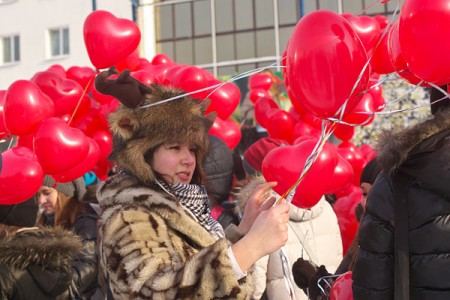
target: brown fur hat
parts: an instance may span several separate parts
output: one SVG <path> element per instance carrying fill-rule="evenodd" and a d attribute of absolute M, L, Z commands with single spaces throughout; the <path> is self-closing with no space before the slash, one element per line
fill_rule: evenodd
<path fill-rule="evenodd" d="M 117 79 L 109 79 L 106 71 L 99 74 L 95 81 L 96 88 L 99 92 L 115 96 L 122 103 L 117 110 L 109 115 L 108 119 L 113 138 L 113 148 L 110 159 L 116 162 L 122 168 L 132 173 L 143 182 L 149 183 L 155 180 L 155 174 L 145 158 L 149 151 L 153 151 L 159 146 L 165 143 L 181 143 L 185 142 L 196 147 L 197 172 L 203 173 L 201 164 L 209 148 L 208 132 L 215 119 L 216 113 L 211 113 L 205 116 L 205 112 L 209 104 L 209 100 L 200 101 L 187 96 L 164 102 L 163 100 L 170 99 L 184 94 L 184 92 L 174 88 L 157 85 L 147 86 L 132 77 L 127 69 L 121 73 Z"/>

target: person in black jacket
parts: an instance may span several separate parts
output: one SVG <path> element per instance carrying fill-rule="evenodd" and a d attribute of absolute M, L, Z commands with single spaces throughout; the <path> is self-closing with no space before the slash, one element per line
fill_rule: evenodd
<path fill-rule="evenodd" d="M 434 90 L 430 99 L 432 112 L 434 117 L 408 128 L 385 131 L 380 135 L 377 149 L 378 159 L 383 171 L 378 176 L 368 195 L 368 199 L 365 213 L 360 223 L 358 234 L 360 249 L 353 270 L 353 295 L 355 300 L 394 299 L 398 299 L 403 294 L 403 299 L 450 299 L 450 240 L 448 235 L 450 228 L 450 111 L 445 95 Z M 394 209 L 399 202 L 403 205 L 396 212 L 396 219 L 402 212 L 406 212 L 406 221 L 394 221 Z M 396 235 L 402 226 L 406 227 L 404 237 L 410 240 L 405 243 L 398 243 L 399 239 Z M 395 274 L 395 265 L 404 261 L 405 253 L 408 258 L 403 269 Z M 403 288 L 393 282 L 402 276 L 409 281 Z M 398 176 L 403 176 L 407 179 L 405 184 L 397 183 Z M 447 104 L 439 103 L 439 107 L 433 105 L 442 99 L 446 100 Z M 408 252 L 404 251 L 404 246 L 409 246 Z M 403 255 L 396 260 L 395 258 L 399 253 Z M 406 194 L 401 196 L 402 189 Z M 396 252 L 397 248 L 404 252 Z M 401 203 L 399 199 L 405 199 Z"/>
<path fill-rule="evenodd" d="M 21 203 L 13 205 L 0 205 L 0 299 L 17 300 L 27 300 L 31 299 L 46 300 L 70 299 L 69 287 L 72 280 L 72 262 L 81 251 L 81 241 L 70 231 L 54 228 L 34 228 L 38 210 L 38 206 L 34 197 Z"/>
<path fill-rule="evenodd" d="M 83 252 L 72 261 L 73 277 L 70 289 L 72 299 L 94 299 L 101 296 L 100 292 L 101 290 L 98 278 L 98 264 L 96 244 L 97 236 L 97 231 L 96 224 L 98 215 L 89 202 L 85 201 L 86 188 L 83 176 L 73 181 L 64 183 L 56 182 L 51 176 L 46 175 L 43 183 L 37 195 L 37 200 L 43 210 L 38 219 L 37 224 L 41 226 L 57 227 L 71 231 L 81 238 L 83 245 Z"/>
<path fill-rule="evenodd" d="M 213 211 L 216 209 L 220 212 L 217 221 L 225 228 L 230 224 L 238 225 L 239 223 L 238 205 L 232 199 L 231 194 L 233 187 L 233 182 L 235 179 L 234 169 L 235 165 L 235 158 L 233 157 L 233 153 L 228 147 L 226 143 L 216 136 L 208 135 L 209 139 L 211 143 L 209 151 L 203 163 L 203 167 L 207 180 L 206 188 L 212 204 L 211 204 Z"/>

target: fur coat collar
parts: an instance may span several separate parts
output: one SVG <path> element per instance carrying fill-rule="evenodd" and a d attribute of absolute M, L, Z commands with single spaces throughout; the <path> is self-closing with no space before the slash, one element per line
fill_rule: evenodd
<path fill-rule="evenodd" d="M 41 229 L 34 229 L 17 232 L 15 235 L 0 239 L 0 266 L 14 273 L 16 269 L 19 272 L 28 272 L 39 287 L 49 295 L 57 295 L 68 289 L 72 272 L 72 261 L 81 251 L 81 241 L 71 232 L 62 229 L 50 228 L 45 228 Z"/>
<path fill-rule="evenodd" d="M 390 176 L 400 171 L 408 175 L 414 179 L 420 187 L 433 191 L 446 197 L 450 194 L 450 171 L 450 130 L 450 109 L 439 111 L 434 118 L 432 118 L 402 130 L 396 129 L 389 131 L 385 131 L 380 137 L 378 148 L 378 158 L 383 170 L 384 176 Z"/>

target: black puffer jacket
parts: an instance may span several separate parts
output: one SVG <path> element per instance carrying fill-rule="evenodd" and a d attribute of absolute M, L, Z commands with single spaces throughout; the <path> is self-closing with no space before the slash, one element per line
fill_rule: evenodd
<path fill-rule="evenodd" d="M 74 258 L 81 250 L 81 241 L 70 232 L 62 229 L 45 228 L 39 230 L 35 229 L 19 232 L 13 237 L 0 239 L 0 299 L 28 300 L 32 299 L 36 300 L 53 299 L 69 299 L 69 287 L 72 277 L 72 269 L 71 264 Z"/>
<path fill-rule="evenodd" d="M 353 271 L 353 287 L 354 299 L 371 300 L 375 299 L 386 300 L 393 299 L 394 281 L 394 235 L 393 190 L 391 175 L 398 170 L 407 174 L 413 178 L 408 191 L 408 205 L 410 252 L 410 299 L 427 299 L 431 300 L 450 299 L 450 148 L 450 110 L 436 114 L 434 119 L 423 122 L 401 131 L 396 130 L 383 133 L 380 138 L 378 156 L 383 169 L 369 193 L 366 212 L 361 221 L 358 234 L 360 249 Z"/>
<path fill-rule="evenodd" d="M 203 168 L 207 178 L 207 187 L 208 195 L 219 204 L 228 199 L 231 191 L 233 180 L 233 157 L 232 152 L 222 140 L 215 136 L 209 135 L 209 138 L 211 142 L 210 149 L 203 163 Z"/>

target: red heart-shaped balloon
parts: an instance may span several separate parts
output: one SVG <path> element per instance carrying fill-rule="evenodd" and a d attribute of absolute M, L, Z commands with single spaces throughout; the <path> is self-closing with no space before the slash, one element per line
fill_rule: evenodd
<path fill-rule="evenodd" d="M 100 150 L 100 160 L 102 160 L 107 159 L 109 155 L 112 151 L 113 144 L 112 139 L 112 135 L 109 131 L 103 130 L 99 130 L 92 136 L 93 140 L 97 143 Z"/>
<path fill-rule="evenodd" d="M 242 134 L 238 125 L 234 122 L 230 120 L 223 120 L 219 118 L 216 118 L 213 124 L 208 133 L 212 135 L 216 136 L 224 141 L 231 150 L 235 148 L 239 143 Z"/>
<path fill-rule="evenodd" d="M 214 111 L 218 113 L 216 114 L 223 120 L 227 120 L 232 114 L 236 109 L 240 102 L 241 94 L 239 89 L 236 84 L 230 82 L 226 82 L 218 88 L 211 89 L 209 98 L 211 101 L 211 103 L 207 110 L 207 113 Z M 209 84 L 209 86 L 213 86 L 222 83 L 218 80 L 212 80 Z"/>
<path fill-rule="evenodd" d="M 271 76 L 267 74 L 254 74 L 249 77 L 249 88 L 252 89 L 262 89 L 266 91 L 267 91 L 271 88 L 273 81 Z"/>
<path fill-rule="evenodd" d="M 372 51 L 378 40 L 381 34 L 379 22 L 373 18 L 369 16 L 365 15 L 360 16 L 355 16 L 348 19 L 349 23 L 350 23 L 360 39 L 366 50 L 368 54 Z"/>
<path fill-rule="evenodd" d="M 83 161 L 79 162 L 76 166 L 68 170 L 64 171 L 60 173 L 54 174 L 51 176 L 58 182 L 67 182 L 72 181 L 82 176 L 89 171 L 98 163 L 100 155 L 100 149 L 96 142 L 92 138 L 87 138 L 89 146 L 89 150 L 86 156 Z"/>
<path fill-rule="evenodd" d="M 360 97 L 361 92 L 367 89 L 370 72 L 369 68 L 365 68 L 368 58 L 364 47 L 351 25 L 341 16 L 333 12 L 325 10 L 317 10 L 302 17 L 295 27 L 287 49 L 287 75 L 290 89 L 297 101 L 301 101 L 302 106 L 318 117 L 323 118 L 334 116 L 345 103 L 348 111 L 354 108 Z"/>
<path fill-rule="evenodd" d="M 268 121 L 270 116 L 275 110 L 279 108 L 278 104 L 273 100 L 271 96 L 269 97 L 263 97 L 257 100 L 254 106 L 254 112 L 255 118 L 259 125 L 260 125 L 265 128 L 269 127 L 268 126 Z"/>
<path fill-rule="evenodd" d="M 7 136 L 9 133 L 6 127 L 4 120 L 4 105 L 6 97 L 5 98 L 6 92 L 6 90 L 0 90 L 0 140 Z"/>
<path fill-rule="evenodd" d="M 334 194 L 349 187 L 352 184 L 354 175 L 353 169 L 350 163 L 340 155 L 338 153 L 338 161 L 336 165 L 331 179 L 327 187 L 325 194 Z"/>
<path fill-rule="evenodd" d="M 268 120 L 266 129 L 271 137 L 284 140 L 292 144 L 294 140 L 294 130 L 296 122 L 294 118 L 287 111 L 280 109 L 274 109 L 270 115 Z"/>
<path fill-rule="evenodd" d="M 317 141 L 316 139 L 309 139 L 292 146 L 285 146 L 277 148 L 269 152 L 264 159 L 262 165 L 262 171 L 264 178 L 268 181 L 275 181 L 279 183 L 273 188 L 278 194 L 283 195 L 293 186 L 299 178 L 304 168 L 306 160 L 312 154 Z M 325 193 L 328 183 L 332 176 L 338 159 L 334 147 L 326 143 L 316 159 L 297 187 L 291 203 L 301 208 L 310 208 L 317 204 Z"/>
<path fill-rule="evenodd" d="M 252 103 L 256 103 L 259 99 L 263 98 L 272 97 L 268 91 L 260 88 L 253 88 L 255 89 L 250 89 L 248 96 Z"/>
<path fill-rule="evenodd" d="M 4 113 L 4 118 L 5 126 L 11 134 L 21 136 L 33 132 L 38 126 L 41 121 L 54 115 L 54 105 L 51 99 L 41 91 L 39 87 L 31 81 L 25 80 L 19 80 L 11 84 L 7 91 L 5 96 Z"/>
<path fill-rule="evenodd" d="M 354 171 L 354 176 L 353 183 L 358 186 L 360 185 L 360 176 L 365 165 L 366 161 L 363 154 L 360 149 L 351 142 L 347 140 L 338 145 L 337 150 L 339 154 L 351 164 Z"/>
<path fill-rule="evenodd" d="M 356 235 L 358 230 L 359 224 L 356 218 L 355 210 L 356 206 L 361 202 L 362 193 L 360 188 L 348 195 L 338 199 L 333 206 L 333 210 L 334 210 L 338 219 L 338 223 L 340 230 L 342 239 L 343 249 L 344 255 L 345 255 L 354 239 Z"/>
<path fill-rule="evenodd" d="M 352 273 L 353 272 L 349 271 L 339 276 L 333 284 L 333 285 L 330 291 L 330 300 L 353 300 L 352 285 Z"/>
<path fill-rule="evenodd" d="M 129 19 L 118 18 L 108 11 L 100 10 L 96 10 L 88 15 L 83 26 L 83 32 L 85 45 L 90 59 L 92 63 L 96 68 L 101 69 L 111 67 L 128 56 L 133 53 L 139 44 L 141 37 L 140 31 L 136 23 Z"/>
<path fill-rule="evenodd" d="M 60 116 L 64 114 L 68 114 L 72 115 L 77 107 L 78 103 L 82 101 L 83 89 L 79 83 L 73 80 L 63 78 L 56 73 L 49 71 L 37 72 L 31 80 L 38 85 L 42 91 L 52 99 L 54 103 L 56 116 Z"/>
<path fill-rule="evenodd" d="M 71 66 L 73 67 L 68 68 L 66 72 L 67 79 L 70 79 L 75 81 L 79 83 L 84 91 L 87 93 L 91 92 L 93 85 L 94 87 L 95 70 L 90 67 Z"/>
<path fill-rule="evenodd" d="M 35 194 L 39 189 L 43 181 L 44 175 L 42 168 L 37 159 L 35 154 L 29 149 L 25 147 L 17 146 L 12 148 L 11 148 L 2 153 L 2 169 L 0 173 L 0 205 L 16 204 L 27 200 Z"/>
<path fill-rule="evenodd" d="M 63 120 L 55 117 L 42 121 L 35 135 L 34 144 L 34 149 L 37 157 L 45 173 L 51 175 L 63 172 L 72 168 L 83 161 L 88 153 L 89 149 L 89 145 L 88 140 L 84 133 L 78 129 L 69 127 Z"/>

